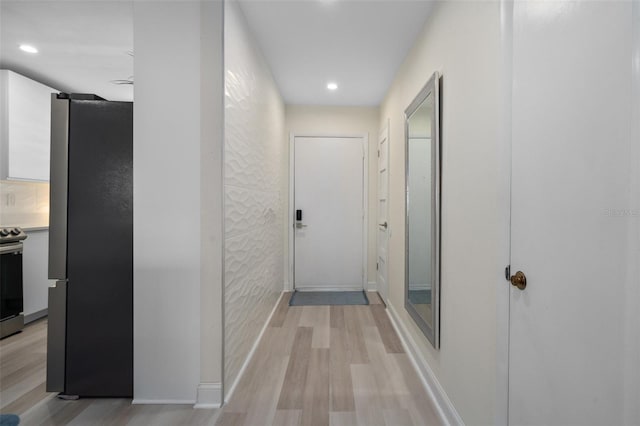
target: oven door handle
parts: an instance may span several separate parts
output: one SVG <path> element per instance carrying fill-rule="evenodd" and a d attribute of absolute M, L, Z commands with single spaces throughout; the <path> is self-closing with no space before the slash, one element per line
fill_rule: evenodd
<path fill-rule="evenodd" d="M 10 244 L 0 245 L 0 254 L 4 254 L 16 252 L 22 252 L 24 246 L 20 243 L 16 244 Z"/>

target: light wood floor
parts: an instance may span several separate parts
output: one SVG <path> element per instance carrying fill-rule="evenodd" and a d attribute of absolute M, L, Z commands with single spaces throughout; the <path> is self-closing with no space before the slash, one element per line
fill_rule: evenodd
<path fill-rule="evenodd" d="M 34 407 L 21 417 L 20 426 L 41 426 L 58 425 L 81 426 L 106 425 L 151 426 L 180 426 L 184 425 L 203 426 L 211 426 L 215 423 L 217 412 L 216 410 L 193 409 L 193 405 L 131 405 L 131 399 L 80 399 L 76 401 L 64 401 L 54 397 Z"/>
<path fill-rule="evenodd" d="M 359 425 L 368 426 L 437 425 L 441 423 L 387 316 L 384 306 L 376 296 L 371 296 L 372 306 L 320 306 L 288 307 L 289 294 L 285 294 L 278 307 L 253 358 L 230 401 L 224 408 L 218 422 L 219 426 L 316 425 Z M 129 399 L 81 399 L 77 401 L 64 401 L 45 391 L 46 363 L 46 319 L 30 324 L 22 333 L 0 341 L 0 413 L 21 415 L 21 425 L 183 425 L 212 426 L 220 413 L 214 410 L 195 410 L 189 405 L 132 405 Z"/>
<path fill-rule="evenodd" d="M 23 414 L 26 410 L 52 395 L 45 392 L 46 368 L 46 343 L 47 319 L 42 319 L 28 325 L 22 332 L 0 340 L 0 412 L 4 414 L 10 413 L 19 415 Z"/>
<path fill-rule="evenodd" d="M 214 424 L 218 414 L 217 410 L 194 410 L 192 405 L 131 405 L 131 399 L 82 399 L 75 401 L 64 401 L 56 398 L 57 393 L 47 393 L 45 389 L 46 371 L 46 333 L 47 321 L 44 319 L 28 325 L 21 333 L 0 340 L 0 414 L 15 414 L 21 417 L 21 426 L 40 425 L 96 425 L 169 426 L 184 425 L 205 426 Z"/>
<path fill-rule="evenodd" d="M 394 330 L 379 298 L 370 296 L 372 304 L 368 306 L 318 306 L 288 307 L 289 294 L 285 294 L 268 327 L 251 362 L 219 419 L 218 426 L 309 425 L 361 425 L 366 426 L 437 425 L 441 422 Z"/>

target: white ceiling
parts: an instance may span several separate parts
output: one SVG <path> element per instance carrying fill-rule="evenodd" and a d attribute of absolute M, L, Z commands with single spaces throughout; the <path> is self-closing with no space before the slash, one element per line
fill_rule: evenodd
<path fill-rule="evenodd" d="M 378 105 L 382 100 L 396 72 L 423 26 L 434 2 L 425 0 L 239 0 L 248 22 L 270 66 L 286 104 L 323 105 Z M 336 81 L 340 88 L 333 92 L 327 90 L 326 85 L 328 81 Z"/>
<path fill-rule="evenodd" d="M 133 87 L 129 85 L 114 85 L 111 80 L 126 79 L 133 75 L 133 58 L 127 52 L 133 51 L 133 14 L 131 1 L 100 1 L 96 0 L 66 1 L 0 0 L 0 68 L 10 69 L 61 91 L 79 93 L 94 93 L 107 99 L 129 101 L 133 99 Z M 17 47 L 24 43 L 33 45 L 39 49 L 38 54 L 26 54 Z"/>
<path fill-rule="evenodd" d="M 379 105 L 396 71 L 425 22 L 432 4 L 429 0 L 240 0 L 241 6 L 272 71 L 286 103 L 314 105 Z M 133 0 L 83 0 L 79 1 L 23 0 L 0 0 L 0 67 L 13 70 L 61 91 L 81 93 L 94 93 L 110 100 L 133 100 L 133 87 L 129 85 L 114 85 L 111 80 L 127 79 L 133 75 L 133 58 L 126 53 L 133 51 Z M 40 50 L 38 54 L 26 54 L 17 48 L 22 43 L 32 44 Z M 340 87 L 334 92 L 326 90 L 327 81 L 336 81 Z"/>

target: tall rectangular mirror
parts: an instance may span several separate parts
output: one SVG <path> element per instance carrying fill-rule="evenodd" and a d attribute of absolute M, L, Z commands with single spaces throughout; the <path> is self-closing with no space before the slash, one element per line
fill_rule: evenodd
<path fill-rule="evenodd" d="M 405 308 L 435 348 L 439 348 L 440 245 L 440 174 L 439 93 L 439 77 L 436 71 L 405 111 L 406 204 L 405 301 Z"/>

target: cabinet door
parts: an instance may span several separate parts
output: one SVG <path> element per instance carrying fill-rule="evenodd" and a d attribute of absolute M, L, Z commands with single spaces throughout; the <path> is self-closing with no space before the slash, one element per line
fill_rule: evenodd
<path fill-rule="evenodd" d="M 6 71 L 5 85 L 3 92 L 5 107 L 4 123 L 6 123 L 6 132 L 3 136 L 5 146 L 3 150 L 7 155 L 7 160 L 4 178 L 49 181 L 50 126 L 51 94 L 56 90 L 10 71 Z"/>

